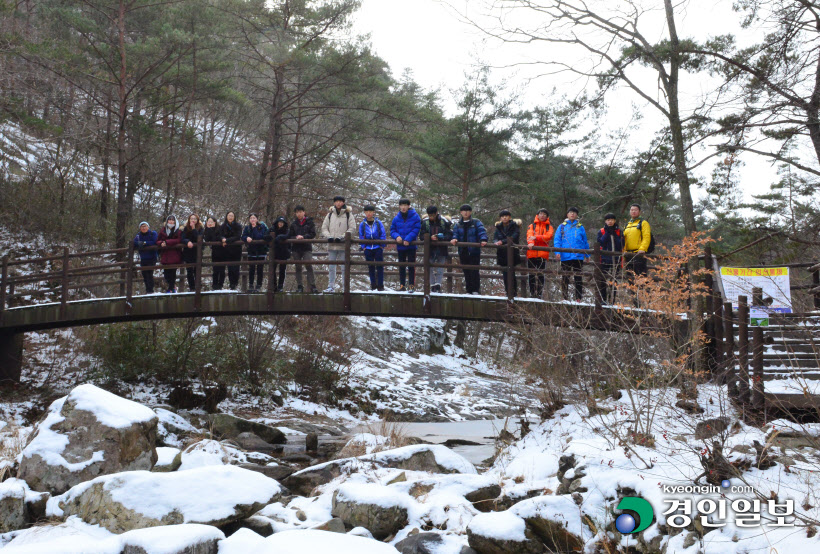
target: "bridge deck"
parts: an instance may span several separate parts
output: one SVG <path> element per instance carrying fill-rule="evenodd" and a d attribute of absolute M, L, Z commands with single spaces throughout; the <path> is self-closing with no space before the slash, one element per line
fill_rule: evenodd
<path fill-rule="evenodd" d="M 513 321 L 523 316 L 543 318 L 556 326 L 640 332 L 634 319 L 624 317 L 622 309 L 605 308 L 596 310 L 595 305 L 522 299 L 510 302 L 504 297 L 431 294 L 425 306 L 425 297 L 420 294 L 368 292 L 352 292 L 346 310 L 344 294 L 277 293 L 270 299 L 266 293 L 251 294 L 216 292 L 202 292 L 198 307 L 195 293 L 145 295 L 132 298 L 130 305 L 121 297 L 42 304 L 6 309 L 0 317 L 0 332 L 15 333 L 88 325 L 142 320 L 213 316 L 271 315 L 353 315 L 493 321 L 498 322 Z M 628 310 L 633 315 L 643 314 L 642 310 Z"/>

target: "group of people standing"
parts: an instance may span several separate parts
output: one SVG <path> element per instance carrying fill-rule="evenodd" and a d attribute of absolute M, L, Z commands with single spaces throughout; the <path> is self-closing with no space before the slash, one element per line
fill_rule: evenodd
<path fill-rule="evenodd" d="M 196 263 L 199 236 L 211 249 L 213 268 L 213 290 L 223 290 L 227 273 L 229 289 L 238 288 L 243 245 L 247 247 L 249 293 L 262 289 L 265 261 L 272 247 L 276 270 L 270 277 L 277 292 L 284 290 L 286 261 L 312 261 L 313 243 L 288 243 L 288 239 L 317 239 L 316 225 L 303 206 L 296 206 L 292 222 L 278 216 L 270 229 L 253 212 L 244 226 L 238 223 L 234 212 L 229 210 L 221 224 L 209 216 L 203 225 L 196 214 L 191 214 L 181 228 L 173 215 L 167 217 L 164 226 L 157 232 L 145 221 L 141 222 L 133 244 L 139 251 L 146 293 L 154 293 L 154 265 L 173 266 Z M 429 206 L 423 219 L 412 207 L 409 199 L 402 199 L 388 229 L 376 216 L 376 206 L 364 205 L 364 219 L 359 223 L 343 196 L 336 196 L 321 224 L 321 237 L 328 241 L 328 286 L 324 292 L 334 292 L 338 277 L 344 278 L 344 239 L 347 233 L 366 241 L 395 241 L 399 265 L 399 291 L 415 292 L 415 266 L 418 240 L 430 235 L 431 292 L 440 292 L 450 245 L 456 244 L 468 294 L 480 294 L 481 249 L 491 240 L 483 223 L 472 216 L 472 207 L 466 203 L 459 208 L 460 217 L 452 219 L 442 216 L 436 206 Z M 606 214 L 597 239 L 603 251 L 617 253 L 602 256 L 603 281 L 598 284 L 598 292 L 604 302 L 612 303 L 615 296 L 613 283 L 622 265 L 622 252 L 630 252 L 625 268 L 629 276 L 646 275 L 646 259 L 642 254 L 650 252 L 654 246 L 649 225 L 640 215 L 641 207 L 634 203 L 630 208 L 630 221 L 622 231 L 614 214 Z M 540 208 L 526 231 L 526 244 L 530 247 L 550 247 L 580 251 L 554 253 L 561 265 L 564 298 L 568 300 L 570 280 L 574 280 L 575 299 L 580 301 L 583 294 L 582 268 L 590 249 L 586 231 L 579 219 L 579 209 L 570 207 L 564 221 L 556 228 L 551 224 L 548 210 Z M 510 210 L 502 210 L 495 225 L 492 240 L 495 245 L 520 244 L 523 222 L 513 218 Z M 384 290 L 384 243 L 361 243 L 368 266 L 371 290 Z M 303 292 L 303 265 L 309 292 L 318 293 L 312 264 L 294 264 L 298 292 Z M 527 248 L 526 258 L 529 269 L 545 270 L 551 252 Z M 534 271 L 528 277 L 530 296 L 542 297 L 545 281 L 544 272 Z M 163 267 L 167 293 L 176 292 L 177 267 Z M 504 284 L 508 294 L 517 295 L 517 282 L 505 273 Z M 506 267 L 510 261 L 504 247 L 497 250 L 497 265 Z M 195 288 L 196 267 L 188 266 L 185 275 L 190 289 Z M 514 248 L 512 263 L 517 266 L 522 262 L 519 248 Z"/>

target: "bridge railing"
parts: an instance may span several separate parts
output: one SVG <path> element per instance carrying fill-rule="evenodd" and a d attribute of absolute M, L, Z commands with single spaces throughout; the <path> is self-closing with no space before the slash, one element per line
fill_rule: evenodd
<path fill-rule="evenodd" d="M 221 248 L 223 242 L 205 242 L 200 235 L 195 248 L 195 261 L 188 263 L 144 265 L 136 258 L 139 252 L 151 251 L 186 250 L 188 245 L 136 247 L 131 243 L 128 248 L 71 253 L 66 247 L 60 254 L 30 259 L 12 259 L 7 255 L 3 257 L 0 281 L 0 313 L 8 307 L 36 302 L 59 302 L 63 307 L 70 301 L 88 298 L 122 297 L 129 306 L 137 287 L 135 280 L 141 271 L 193 269 L 195 276 L 192 292 L 198 297 L 207 289 L 206 277 L 215 267 L 238 266 L 243 275 L 253 266 L 264 265 L 268 283 L 266 291 L 270 303 L 277 293 L 274 275 L 280 263 L 295 266 L 345 266 L 342 288 L 346 306 L 350 305 L 351 277 L 368 276 L 368 266 L 383 266 L 392 268 L 413 267 L 422 283 L 422 291 L 427 298 L 431 293 L 431 273 L 434 268 L 443 268 L 446 285 L 442 283 L 443 292 L 451 294 L 458 292 L 457 280 L 464 270 L 478 270 L 481 278 L 496 280 L 525 280 L 532 275 L 557 278 L 574 277 L 580 273 L 561 270 L 554 254 L 569 253 L 588 255 L 591 262 L 583 266 L 580 275 L 593 296 L 596 307 L 603 306 L 597 287 L 605 278 L 601 269 L 601 256 L 612 256 L 619 261 L 628 259 L 629 254 L 604 251 L 596 243 L 592 249 L 565 249 L 514 244 L 511 239 L 502 245 L 459 242 L 455 244 L 432 241 L 429 235 L 412 243 L 421 249 L 415 262 L 401 262 L 390 259 L 380 262 L 365 261 L 361 248 L 366 245 L 378 244 L 385 247 L 384 253 L 387 259 L 397 254 L 389 249 L 397 245 L 395 241 L 360 240 L 348 234 L 342 244 L 345 254 L 342 260 L 328 261 L 325 252 L 315 252 L 316 260 L 276 260 L 272 250 L 264 260 L 247 259 L 243 250 L 243 258 L 217 262 L 206 255 L 206 248 Z M 465 265 L 453 260 L 452 252 L 464 247 L 479 248 L 479 265 Z M 547 252 L 549 262 L 543 267 L 526 267 L 526 251 Z M 447 246 L 448 254 L 446 263 L 433 263 L 430 256 L 432 249 Z M 285 242 L 290 245 L 329 245 L 328 239 L 290 239 Z M 272 243 L 260 240 L 234 243 L 226 246 Z M 528 288 L 526 281 L 518 286 L 519 296 L 527 296 Z M 509 286 L 505 296 L 511 301 L 516 297 Z M 386 269 L 386 276 L 397 275 L 398 269 Z M 488 263 L 491 259 L 498 262 L 499 252 L 506 264 Z M 521 257 L 521 263 L 516 265 L 516 250 Z M 184 271 L 179 283 L 187 283 Z M 315 274 L 326 274 L 327 270 L 317 270 Z"/>

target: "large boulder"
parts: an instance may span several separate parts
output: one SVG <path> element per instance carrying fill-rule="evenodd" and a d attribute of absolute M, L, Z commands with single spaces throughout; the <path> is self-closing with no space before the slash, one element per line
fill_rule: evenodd
<path fill-rule="evenodd" d="M 208 416 L 208 423 L 212 432 L 217 436 L 224 439 L 234 439 L 243 433 L 253 433 L 264 442 L 272 444 L 283 444 L 287 441 L 285 434 L 277 428 L 244 419 L 229 414 L 219 413 Z"/>
<path fill-rule="evenodd" d="M 424 533 L 417 533 L 409 536 L 395 544 L 396 549 L 402 554 L 436 554 L 443 542 L 442 536 L 439 533 L 428 532 Z"/>
<path fill-rule="evenodd" d="M 198 523 L 220 526 L 246 518 L 276 499 L 283 492 L 279 483 L 259 473 L 232 466 L 207 466 L 173 473 L 156 473 L 144 471 L 128 472 L 100 477 L 76 486 L 64 494 L 49 501 L 48 515 L 60 517 L 77 515 L 87 523 L 103 527 L 116 534 L 141 528 L 188 523 Z"/>
<path fill-rule="evenodd" d="M 152 554 L 160 552 L 164 554 L 217 554 L 219 549 L 219 542 L 225 539 L 224 533 L 215 527 L 197 524 L 184 524 L 134 530 L 124 533 L 118 537 L 122 549 L 120 554 Z"/>
<path fill-rule="evenodd" d="M 0 484 L 0 533 L 4 533 L 20 529 L 26 524 L 26 506 L 25 502 L 26 490 L 22 484 L 18 483 L 5 482 Z"/>
<path fill-rule="evenodd" d="M 331 514 L 344 522 L 346 528 L 363 527 L 369 530 L 373 537 L 379 540 L 383 540 L 395 534 L 408 524 L 408 509 L 414 501 L 409 496 L 394 489 L 376 484 L 344 484 L 333 494 Z"/>
<path fill-rule="evenodd" d="M 89 384 L 77 386 L 67 397 L 53 401 L 43 420 L 38 423 L 30 441 L 22 452 L 18 477 L 26 481 L 33 490 L 60 494 L 78 484 L 101 475 L 134 470 L 150 470 L 156 462 L 157 415 L 150 409 Z"/>
<path fill-rule="evenodd" d="M 336 460 L 309 467 L 293 474 L 282 482 L 295 494 L 307 496 L 318 486 L 325 484 L 341 475 L 353 473 L 364 469 L 376 467 L 401 469 L 434 473 L 453 473 L 476 474 L 476 469 L 472 464 L 460 455 L 441 445 L 425 445 L 413 445 L 361 456 Z"/>
<path fill-rule="evenodd" d="M 582 552 L 586 543 L 592 539 L 592 534 L 582 520 L 580 509 L 568 496 L 541 496 L 520 502 L 504 512 L 482 513 L 473 518 L 468 527 L 468 537 L 469 545 L 480 554 L 493 554 L 505 552 L 524 553 L 559 552 Z"/>
<path fill-rule="evenodd" d="M 219 548 L 219 554 L 246 554 L 250 552 L 257 554 L 280 554 L 297 552 L 311 553 L 347 553 L 352 552 L 372 554 L 396 554 L 396 550 L 393 546 L 350 534 L 345 535 L 317 530 L 291 530 L 279 532 L 265 538 L 247 529 L 241 529 L 220 543 Z"/>

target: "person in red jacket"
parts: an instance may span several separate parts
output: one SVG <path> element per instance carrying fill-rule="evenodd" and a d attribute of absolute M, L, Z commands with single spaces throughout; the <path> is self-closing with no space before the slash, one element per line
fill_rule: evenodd
<path fill-rule="evenodd" d="M 529 227 L 527 231 L 527 243 L 529 246 L 544 247 L 548 247 L 554 235 L 555 231 L 549 220 L 549 213 L 545 208 L 541 208 L 537 213 L 532 224 Z M 549 257 L 549 251 L 527 250 L 528 267 L 534 269 L 542 270 L 546 269 L 546 264 Z M 536 298 L 541 298 L 543 291 L 545 281 L 545 277 L 544 273 L 530 273 L 528 278 L 529 282 L 530 296 Z"/>
<path fill-rule="evenodd" d="M 160 261 L 162 265 L 178 265 L 182 263 L 181 251 L 177 247 L 181 241 L 181 231 L 177 225 L 177 221 L 174 215 L 169 215 L 166 220 L 166 224 L 162 228 L 159 233 L 157 241 L 161 249 Z M 176 268 L 167 268 L 163 270 L 164 276 L 168 286 L 167 293 L 177 293 L 176 280 L 177 272 Z"/>

